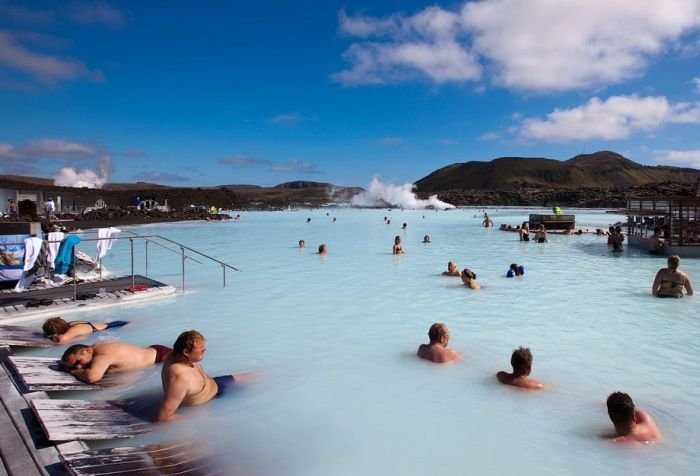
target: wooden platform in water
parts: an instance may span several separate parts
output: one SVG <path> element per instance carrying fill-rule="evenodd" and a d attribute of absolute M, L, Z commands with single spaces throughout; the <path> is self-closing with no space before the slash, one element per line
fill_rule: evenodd
<path fill-rule="evenodd" d="M 107 374 L 101 381 L 95 384 L 90 384 L 80 381 L 70 373 L 60 370 L 59 363 L 55 358 L 23 357 L 13 356 L 9 356 L 8 361 L 15 370 L 17 378 L 27 391 L 64 391 L 87 390 L 97 390 L 115 386 L 120 384 L 115 375 Z"/>
<path fill-rule="evenodd" d="M 104 440 L 120 438 L 128 438 L 143 434 L 152 430 L 154 425 L 130 414 L 124 408 L 126 401 L 115 401 L 99 400 L 95 401 L 77 400 L 38 400 L 32 402 L 32 407 L 47 437 L 51 441 L 88 440 Z"/>
<path fill-rule="evenodd" d="M 225 474 L 212 458 L 210 454 L 204 453 L 191 443 L 171 445 L 151 445 L 139 447 L 126 447 L 109 449 L 91 450 L 70 454 L 62 454 L 61 458 L 74 476 L 84 476 L 141 474 L 148 475 L 206 475 Z"/>
<path fill-rule="evenodd" d="M 67 453 L 80 452 L 88 449 L 84 443 L 77 442 L 63 443 L 57 446 L 47 440 L 29 405 L 29 401 L 49 398 L 44 392 L 36 392 L 21 394 L 13 383 L 10 370 L 5 368 L 7 356 L 11 354 L 9 347 L 0 347 L 0 383 L 0 475 L 23 476 L 46 475 L 69 475 L 59 457 L 59 450 Z"/>
<path fill-rule="evenodd" d="M 52 347 L 60 345 L 45 337 L 41 329 L 31 327 L 4 325 L 0 325 L 0 345 L 6 345 L 26 347 Z"/>
<path fill-rule="evenodd" d="M 134 284 L 143 286 L 146 290 L 133 292 L 126 289 L 132 286 L 131 275 L 100 280 L 83 281 L 77 285 L 77 294 L 78 300 L 74 300 L 74 288 L 72 284 L 57 286 L 50 286 L 40 285 L 20 293 L 7 289 L 0 290 L 0 321 L 8 323 L 44 316 L 56 316 L 69 311 L 95 309 L 130 302 L 137 302 L 175 294 L 175 288 L 164 283 L 139 275 L 134 276 Z M 99 293 L 100 288 L 105 288 L 106 293 L 100 297 Z"/>

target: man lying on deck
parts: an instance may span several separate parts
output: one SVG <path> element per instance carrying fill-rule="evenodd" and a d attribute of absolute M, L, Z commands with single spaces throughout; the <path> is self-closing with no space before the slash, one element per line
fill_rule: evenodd
<path fill-rule="evenodd" d="M 173 346 L 173 350 L 164 362 L 161 374 L 164 396 L 156 421 L 167 421 L 173 419 L 177 410 L 181 406 L 194 406 L 203 404 L 215 398 L 223 395 L 227 389 L 235 382 L 239 382 L 253 375 L 255 372 L 247 372 L 234 375 L 227 375 L 211 378 L 204 371 L 200 363 L 203 359 L 206 351 L 204 336 L 193 329 L 180 334 Z"/>
<path fill-rule="evenodd" d="M 69 347 L 62 356 L 61 363 L 64 369 L 80 380 L 87 383 L 92 384 L 100 381 L 106 373 L 114 373 L 145 368 L 164 361 L 165 357 L 170 353 L 171 349 L 160 345 L 155 345 L 145 348 L 122 342 L 102 341 L 90 346 L 79 344 Z"/>

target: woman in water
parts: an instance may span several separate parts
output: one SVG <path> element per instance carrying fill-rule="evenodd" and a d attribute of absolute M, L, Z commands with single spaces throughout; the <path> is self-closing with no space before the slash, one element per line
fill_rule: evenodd
<path fill-rule="evenodd" d="M 683 296 L 684 287 L 688 296 L 693 295 L 693 290 L 689 276 L 685 273 L 678 270 L 680 259 L 677 255 L 668 256 L 667 263 L 668 267 L 660 269 L 657 274 L 652 287 L 652 295 L 659 297 L 672 297 L 679 298 Z"/>
<path fill-rule="evenodd" d="M 547 236 L 547 232 L 544 224 L 540 224 L 537 232 L 535 236 L 535 241 L 538 243 L 544 243 L 548 242 Z"/>
<path fill-rule="evenodd" d="M 66 321 L 60 317 L 54 317 L 49 319 L 43 324 L 42 329 L 46 337 L 58 343 L 63 343 L 73 339 L 91 334 L 91 333 L 122 326 L 129 323 L 126 321 L 115 321 L 107 323 L 93 323 L 89 321 Z"/>
<path fill-rule="evenodd" d="M 471 289 L 478 290 L 482 288 L 476 281 L 477 274 L 467 268 L 465 268 L 460 275 L 464 285 Z"/>
<path fill-rule="evenodd" d="M 523 222 L 522 226 L 519 232 L 520 241 L 530 241 L 529 232 L 529 226 L 527 222 Z"/>
<path fill-rule="evenodd" d="M 396 255 L 405 253 L 404 252 L 401 243 L 401 237 L 397 235 L 396 237 L 395 235 L 395 241 L 392 250 L 392 254 Z"/>

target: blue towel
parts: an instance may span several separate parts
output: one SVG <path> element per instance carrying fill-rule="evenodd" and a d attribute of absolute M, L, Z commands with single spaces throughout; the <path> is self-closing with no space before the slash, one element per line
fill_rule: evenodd
<path fill-rule="evenodd" d="M 54 262 L 55 272 L 59 274 L 66 274 L 68 271 L 72 263 L 72 255 L 74 246 L 81 241 L 79 237 L 75 235 L 68 235 L 61 243 Z"/>
<path fill-rule="evenodd" d="M 110 329 L 119 327 L 127 325 L 130 322 L 128 321 L 124 321 L 119 320 L 115 321 L 109 322 L 108 321 L 106 329 Z"/>

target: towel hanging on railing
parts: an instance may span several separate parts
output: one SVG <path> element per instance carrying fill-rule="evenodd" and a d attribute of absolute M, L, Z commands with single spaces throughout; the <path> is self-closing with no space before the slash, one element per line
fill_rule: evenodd
<path fill-rule="evenodd" d="M 116 239 L 108 239 L 114 234 L 120 233 L 122 230 L 112 227 L 108 228 L 102 228 L 98 230 L 98 238 L 102 239 L 97 241 L 97 252 L 96 261 L 98 261 L 104 257 L 112 246 Z"/>

